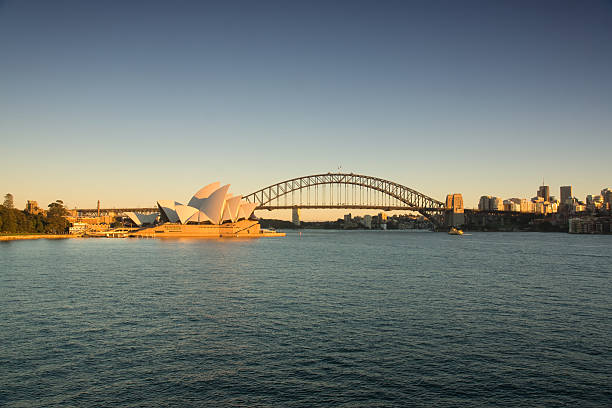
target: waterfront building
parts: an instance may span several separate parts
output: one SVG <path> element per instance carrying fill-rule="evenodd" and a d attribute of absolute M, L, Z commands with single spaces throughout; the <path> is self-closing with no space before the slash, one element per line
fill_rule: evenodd
<path fill-rule="evenodd" d="M 90 226 L 103 225 L 110 225 L 115 221 L 115 217 L 110 215 L 105 215 L 98 217 L 86 217 L 70 215 L 71 216 L 64 217 L 71 223 L 84 223 Z"/>
<path fill-rule="evenodd" d="M 569 233 L 584 234 L 608 234 L 612 233 L 612 217 L 577 217 L 575 218 L 570 218 L 568 224 L 568 229 Z"/>
<path fill-rule="evenodd" d="M 129 235 L 140 237 L 249 237 L 272 236 L 284 236 L 284 234 L 261 230 L 258 221 L 250 219 L 258 203 L 243 201 L 241 195 L 233 195 L 229 193 L 229 184 L 222 186 L 218 181 L 205 186 L 199 190 L 192 196 L 187 205 L 173 200 L 158 200 L 158 204 L 160 225 L 156 224 L 152 227 L 142 229 Z M 143 226 L 149 218 L 144 219 L 137 214 L 132 214 L 131 218 L 135 223 L 139 222 Z M 153 217 L 154 213 L 147 216 Z"/>
<path fill-rule="evenodd" d="M 69 234 L 74 235 L 79 235 L 84 233 L 88 230 L 88 226 L 90 226 L 86 223 L 78 222 L 74 222 L 73 224 L 72 222 L 69 228 Z"/>
<path fill-rule="evenodd" d="M 160 221 L 181 224 L 200 224 L 204 223 L 216 225 L 219 225 L 225 222 L 235 222 L 241 219 L 248 219 L 252 214 L 257 204 L 242 201 L 242 195 L 234 196 L 228 192 L 230 184 L 221 187 L 219 181 L 208 185 L 196 192 L 187 205 L 185 205 L 173 200 L 159 200 L 157 204 L 160 211 Z"/>

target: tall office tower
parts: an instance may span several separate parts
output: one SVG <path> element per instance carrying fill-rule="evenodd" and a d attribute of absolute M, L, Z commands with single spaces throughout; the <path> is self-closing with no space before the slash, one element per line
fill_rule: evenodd
<path fill-rule="evenodd" d="M 561 186 L 560 189 L 560 198 L 561 204 L 567 204 L 566 201 L 567 200 L 572 198 L 572 186 Z"/>
<path fill-rule="evenodd" d="M 541 185 L 538 190 L 537 196 L 543 198 L 545 202 L 546 201 L 550 201 L 550 191 L 549 186 Z"/>

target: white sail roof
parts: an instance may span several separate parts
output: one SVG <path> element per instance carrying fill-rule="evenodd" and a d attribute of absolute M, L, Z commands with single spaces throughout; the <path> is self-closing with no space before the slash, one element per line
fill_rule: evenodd
<path fill-rule="evenodd" d="M 200 208 L 204 199 L 208 198 L 210 195 L 220 187 L 220 182 L 216 182 L 212 183 L 203 187 L 197 192 L 193 196 L 189 201 L 188 205 L 196 208 Z"/>
<path fill-rule="evenodd" d="M 239 196 L 236 196 L 226 200 L 226 206 L 229 212 L 229 216 L 230 216 L 232 222 L 236 222 L 238 218 L 239 208 L 240 210 L 240 204 L 242 196 L 238 195 Z"/>
<path fill-rule="evenodd" d="M 176 211 L 180 220 L 181 224 L 185 224 L 191 216 L 199 211 L 198 209 L 190 206 L 184 205 L 179 205 L 177 206 L 176 207 Z"/>
<path fill-rule="evenodd" d="M 200 222 L 204 222 L 208 221 L 212 222 L 208 216 L 203 212 L 198 210 L 186 221 L 191 222 L 195 222 L 199 223 Z"/>
<path fill-rule="evenodd" d="M 171 200 L 161 200 L 157 202 L 159 208 L 164 216 L 169 222 L 185 224 L 189 222 L 210 222 L 214 224 L 220 224 L 225 221 L 235 222 L 243 218 L 248 219 L 258 204 L 241 201 L 242 197 L 241 195 L 234 196 L 229 193 L 229 184 L 220 187 L 220 182 L 215 182 L 205 186 L 196 192 L 187 205 Z M 137 225 L 142 225 L 144 219 L 137 214 L 128 215 Z"/>
<path fill-rule="evenodd" d="M 244 201 L 243 200 L 240 204 L 238 219 L 244 218 L 245 219 L 249 219 L 258 204 L 256 203 L 252 203 Z"/>
<path fill-rule="evenodd" d="M 139 218 L 138 218 L 134 212 L 127 212 L 126 214 L 134 223 L 135 224 L 139 226 L 143 224 L 142 223 Z"/>
<path fill-rule="evenodd" d="M 175 223 L 180 221 L 179 217 L 175 209 L 177 205 L 182 205 L 182 204 L 173 200 L 160 200 L 156 203 L 168 220 L 170 222 Z"/>
<path fill-rule="evenodd" d="M 222 217 L 222 223 L 228 221 L 232 221 L 229 209 L 226 201 Z"/>
<path fill-rule="evenodd" d="M 211 220 L 215 224 L 220 224 L 222 221 L 222 212 L 224 208 L 226 195 L 230 186 L 229 184 L 219 188 L 215 191 L 207 198 L 203 200 L 200 210 L 206 214 Z"/>
<path fill-rule="evenodd" d="M 144 224 L 149 224 L 154 223 L 159 215 L 158 213 L 149 214 L 145 214 L 132 212 L 127 212 L 126 214 L 137 226 L 141 226 Z"/>
<path fill-rule="evenodd" d="M 159 213 L 145 214 L 136 213 L 136 214 L 143 224 L 151 224 L 155 222 L 158 218 L 159 217 Z"/>

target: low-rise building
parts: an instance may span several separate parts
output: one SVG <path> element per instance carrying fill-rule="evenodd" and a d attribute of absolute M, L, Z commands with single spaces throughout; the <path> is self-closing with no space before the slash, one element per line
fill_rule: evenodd
<path fill-rule="evenodd" d="M 79 222 L 73 222 L 69 228 L 69 234 L 78 235 L 85 233 L 88 229 L 89 225 L 87 223 Z"/>
<path fill-rule="evenodd" d="M 608 234 L 612 233 L 612 217 L 576 217 L 569 219 L 568 226 L 569 233 L 582 234 Z"/>

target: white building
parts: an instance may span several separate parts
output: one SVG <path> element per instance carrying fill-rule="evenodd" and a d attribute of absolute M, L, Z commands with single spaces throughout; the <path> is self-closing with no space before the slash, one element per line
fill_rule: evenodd
<path fill-rule="evenodd" d="M 244 202 L 241 195 L 234 196 L 228 192 L 230 185 L 220 186 L 219 181 L 208 185 L 202 188 L 192 196 L 187 206 L 173 200 L 159 200 L 157 204 L 160 211 L 159 215 L 162 222 L 178 223 L 183 224 L 199 224 L 204 223 L 218 225 L 228 222 L 234 223 L 242 219 L 249 219 L 257 206 L 257 203 Z M 138 216 L 137 219 L 142 221 Z"/>

